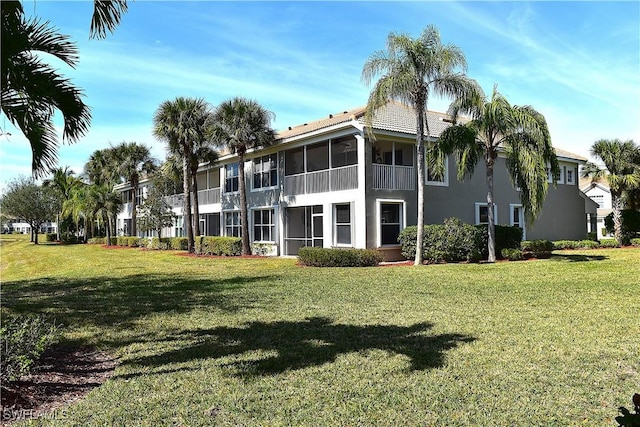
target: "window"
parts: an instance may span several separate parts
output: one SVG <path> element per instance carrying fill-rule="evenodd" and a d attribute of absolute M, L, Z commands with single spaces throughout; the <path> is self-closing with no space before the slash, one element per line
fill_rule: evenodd
<path fill-rule="evenodd" d="M 566 171 L 566 184 L 574 184 L 574 169 L 570 167 L 568 167 Z"/>
<path fill-rule="evenodd" d="M 510 204 L 510 225 L 512 226 L 521 228 L 523 232 L 523 240 L 525 238 L 524 211 L 522 205 L 516 204 Z"/>
<path fill-rule="evenodd" d="M 274 209 L 258 209 L 253 211 L 253 223 L 254 231 L 253 240 L 256 241 L 272 242 L 276 240 L 275 232 Z"/>
<path fill-rule="evenodd" d="M 202 233 L 208 236 L 220 236 L 220 213 L 208 213 L 200 216 L 204 216 L 205 222 L 205 227 L 202 227 L 201 230 Z"/>
<path fill-rule="evenodd" d="M 234 192 L 238 191 L 238 182 L 239 184 L 238 175 L 238 163 L 230 164 L 225 166 L 225 192 Z"/>
<path fill-rule="evenodd" d="M 327 141 L 316 144 L 306 146 L 307 172 L 310 172 L 328 169 L 329 167 L 329 157 L 328 144 Z"/>
<path fill-rule="evenodd" d="M 334 140 L 331 141 L 331 164 L 332 168 L 340 167 L 357 164 L 357 140 L 352 136 Z"/>
<path fill-rule="evenodd" d="M 261 157 L 254 159 L 253 186 L 254 189 L 273 187 L 277 186 L 277 154 L 273 154 Z"/>
<path fill-rule="evenodd" d="M 425 176 L 426 181 L 426 185 L 437 186 L 448 186 L 449 182 L 448 183 L 449 167 L 448 169 L 449 159 L 447 155 L 444 160 L 444 173 L 442 177 L 437 177 L 433 172 L 428 166 L 428 161 L 425 167 L 426 171 Z"/>
<path fill-rule="evenodd" d="M 300 174 L 305 172 L 304 161 L 304 147 L 297 148 L 285 151 L 285 175 L 289 176 L 292 175 Z"/>
<path fill-rule="evenodd" d="M 401 203 L 380 203 L 380 245 L 398 245 L 398 237 L 402 228 L 403 204 Z"/>
<path fill-rule="evenodd" d="M 481 203 L 477 202 L 475 205 L 475 214 L 476 224 L 488 224 L 489 212 L 487 203 Z M 498 224 L 497 211 L 497 204 L 494 203 L 493 207 L 494 219 L 494 224 Z"/>
<path fill-rule="evenodd" d="M 183 217 L 181 216 L 176 216 L 178 217 L 174 217 L 173 225 L 174 231 L 174 236 L 177 237 L 182 237 L 183 235 Z M 127 226 L 125 223 L 125 228 L 126 230 Z"/>
<path fill-rule="evenodd" d="M 546 171 L 547 175 L 547 179 L 548 183 L 553 183 L 553 177 L 551 169 L 552 168 L 548 165 L 547 164 Z"/>
<path fill-rule="evenodd" d="M 334 211 L 335 246 L 345 245 L 351 245 L 351 213 L 350 204 L 341 204 L 336 206 L 335 204 Z"/>
<path fill-rule="evenodd" d="M 224 214 L 225 220 L 225 235 L 231 237 L 241 237 L 241 217 L 240 212 L 227 212 Z"/>
<path fill-rule="evenodd" d="M 589 196 L 592 200 L 598 204 L 598 208 L 604 208 L 604 195 L 592 195 L 590 196 Z"/>
<path fill-rule="evenodd" d="M 300 248 L 306 246 L 323 247 L 324 243 L 323 236 L 323 205 L 310 206 L 290 208 L 286 208 L 285 215 L 285 227 L 286 231 L 285 244 L 285 253 L 288 255 L 297 255 Z"/>

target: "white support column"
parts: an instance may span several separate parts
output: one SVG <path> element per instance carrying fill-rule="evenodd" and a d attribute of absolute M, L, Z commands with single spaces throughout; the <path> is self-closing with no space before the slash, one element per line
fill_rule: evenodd
<path fill-rule="evenodd" d="M 366 189 L 366 141 L 363 134 L 355 135 L 357 142 L 357 148 L 358 168 L 357 172 L 358 182 L 357 196 L 354 202 L 354 212 L 353 216 L 355 225 L 353 246 L 356 248 L 366 248 Z"/>

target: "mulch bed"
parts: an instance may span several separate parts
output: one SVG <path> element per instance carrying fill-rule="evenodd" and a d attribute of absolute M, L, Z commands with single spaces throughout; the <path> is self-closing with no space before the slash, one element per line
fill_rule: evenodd
<path fill-rule="evenodd" d="M 105 382 L 113 373 L 118 363 L 116 359 L 91 347 L 72 348 L 59 345 L 47 350 L 41 357 L 37 371 L 19 380 L 2 385 L 1 396 L 0 425 L 8 425 L 14 421 L 45 416 L 55 410 L 73 403 L 81 399 L 93 389 Z"/>

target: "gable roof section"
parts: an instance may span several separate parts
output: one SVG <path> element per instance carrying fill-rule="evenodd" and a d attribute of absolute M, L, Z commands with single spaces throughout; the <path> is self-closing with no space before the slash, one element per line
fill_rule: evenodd
<path fill-rule="evenodd" d="M 379 130 L 414 135 L 417 131 L 415 113 L 410 106 L 393 101 L 378 109 L 371 123 L 374 129 Z M 328 117 L 300 125 L 278 132 L 277 138 L 283 140 L 313 132 L 337 125 L 354 121 L 360 126 L 364 126 L 366 106 L 362 106 L 353 109 L 330 115 Z M 438 137 L 444 129 L 451 125 L 451 120 L 449 114 L 427 111 L 427 121 L 430 137 Z"/>

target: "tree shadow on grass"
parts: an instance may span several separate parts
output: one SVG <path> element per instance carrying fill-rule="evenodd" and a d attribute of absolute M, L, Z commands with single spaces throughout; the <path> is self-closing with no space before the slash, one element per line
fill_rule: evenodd
<path fill-rule="evenodd" d="M 601 255 L 596 255 L 574 254 L 551 254 L 550 260 L 554 261 L 567 262 L 583 262 L 598 261 L 602 261 L 608 259 L 609 257 Z"/>
<path fill-rule="evenodd" d="M 188 340 L 196 343 L 156 355 L 137 358 L 124 362 L 135 367 L 160 367 L 175 363 L 187 363 L 202 360 L 238 356 L 236 360 L 222 365 L 241 378 L 275 374 L 335 362 L 339 355 L 354 353 L 364 354 L 372 350 L 380 350 L 408 357 L 410 361 L 410 370 L 424 370 L 443 366 L 445 352 L 461 344 L 476 341 L 473 337 L 455 333 L 435 335 L 429 332 L 434 326 L 429 323 L 419 323 L 409 326 L 383 325 L 353 325 L 333 323 L 331 319 L 323 317 L 315 317 L 300 321 L 253 322 L 239 327 L 221 327 L 205 330 L 186 331 L 175 338 Z"/>
<path fill-rule="evenodd" d="M 253 287 L 247 285 L 261 281 L 270 279 L 274 276 L 233 277 L 222 279 L 212 279 L 194 278 L 165 274 L 138 274 L 121 278 L 101 277 L 76 279 L 70 278 L 45 278 L 7 282 L 3 283 L 2 288 L 3 309 L 16 313 L 45 313 L 65 325 L 90 325 L 128 328 L 137 320 L 154 313 L 185 313 L 200 307 L 212 308 L 228 312 L 235 312 L 243 308 L 248 308 L 269 302 L 268 297 L 248 291 Z"/>

